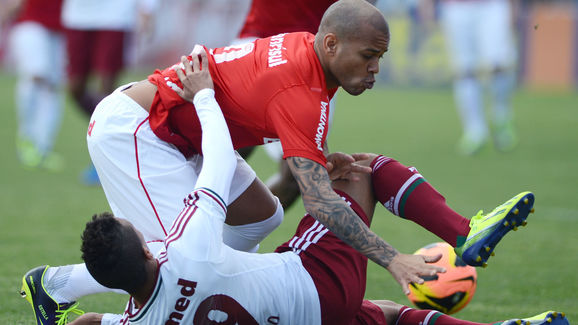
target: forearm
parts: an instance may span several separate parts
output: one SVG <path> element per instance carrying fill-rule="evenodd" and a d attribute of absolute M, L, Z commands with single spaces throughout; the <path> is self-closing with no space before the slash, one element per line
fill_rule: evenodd
<path fill-rule="evenodd" d="M 209 61 L 206 51 L 202 46 L 196 45 L 190 55 L 190 61 L 186 56 L 181 56 L 181 65 L 175 66 L 173 68 L 182 84 L 182 88 L 176 85 L 170 87 L 182 98 L 194 104 L 202 129 L 202 140 L 203 166 L 195 186 L 208 188 L 216 192 L 224 202 L 228 202 L 228 196 L 232 178 L 236 167 L 236 158 L 228 128 L 222 112 L 214 96 L 214 87 L 209 68 Z"/>
<path fill-rule="evenodd" d="M 398 251 L 374 233 L 334 191 L 331 187 L 329 177 L 323 166 L 308 159 L 296 157 L 292 157 L 288 161 L 300 188 L 305 208 L 311 215 L 324 225 L 343 241 L 376 263 L 387 268 L 398 253 Z"/>
<path fill-rule="evenodd" d="M 398 254 L 397 250 L 374 233 L 336 193 L 332 192 L 318 198 L 308 198 L 311 194 L 303 194 L 303 199 L 306 210 L 316 219 L 324 225 L 343 241 L 376 263 L 387 269 L 394 257 Z"/>

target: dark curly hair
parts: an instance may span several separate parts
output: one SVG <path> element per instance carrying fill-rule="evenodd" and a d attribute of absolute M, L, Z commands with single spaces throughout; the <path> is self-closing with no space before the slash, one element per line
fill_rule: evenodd
<path fill-rule="evenodd" d="M 88 222 L 82 236 L 82 257 L 90 273 L 98 283 L 106 287 L 125 290 L 129 293 L 133 293 L 145 283 L 147 275 L 145 266 L 146 260 L 143 245 L 134 228 L 122 224 L 110 213 L 106 212 L 99 215 L 93 215 L 92 220 Z"/>

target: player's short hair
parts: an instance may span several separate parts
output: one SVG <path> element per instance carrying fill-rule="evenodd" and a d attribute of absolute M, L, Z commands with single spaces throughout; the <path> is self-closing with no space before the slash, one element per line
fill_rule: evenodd
<path fill-rule="evenodd" d="M 132 294 L 145 283 L 147 275 L 145 266 L 146 260 L 143 245 L 134 228 L 122 224 L 110 213 L 106 212 L 99 215 L 93 215 L 92 220 L 88 222 L 82 236 L 82 257 L 88 270 L 95 280 L 105 287 L 124 290 Z"/>
<path fill-rule="evenodd" d="M 340 0 L 331 5 L 325 12 L 319 26 L 319 33 L 324 34 L 330 32 L 334 33 L 339 37 L 347 39 L 355 39 L 360 37 L 367 28 L 377 29 L 389 37 L 389 28 L 387 23 L 381 12 L 371 4 L 364 0 Z"/>

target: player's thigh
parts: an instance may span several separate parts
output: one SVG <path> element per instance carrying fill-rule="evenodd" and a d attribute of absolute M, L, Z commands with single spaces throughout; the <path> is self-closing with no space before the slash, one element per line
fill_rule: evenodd
<path fill-rule="evenodd" d="M 481 2 L 477 5 L 480 7 L 477 19 L 476 31 L 481 63 L 485 68 L 504 68 L 512 66 L 515 61 L 515 52 L 514 39 L 511 20 L 512 14 L 509 1 L 501 0 L 491 0 Z"/>
<path fill-rule="evenodd" d="M 115 92 L 99 103 L 90 121 L 87 142 L 90 155 L 99 175 L 101 184 L 113 213 L 118 217 L 131 221 L 143 234 L 146 240 L 164 239 L 170 229 L 172 222 L 183 207 L 183 199 L 194 187 L 197 177 L 194 161 L 189 161 L 174 147 L 156 137 L 148 125 L 148 113 L 132 100 L 123 94 Z"/>
<path fill-rule="evenodd" d="M 231 202 L 228 207 L 226 223 L 230 225 L 240 225 L 258 222 L 265 220 L 272 216 L 276 212 L 277 206 L 277 200 L 266 185 L 257 177 L 254 172 L 244 160 L 238 161 L 237 168 L 233 181 L 230 196 Z"/>
<path fill-rule="evenodd" d="M 388 300 L 364 300 L 359 312 L 356 318 L 359 324 L 389 324 L 394 325 L 399 315 L 400 310 L 402 305 L 393 302 Z"/>
<path fill-rule="evenodd" d="M 87 30 L 65 29 L 66 45 L 66 52 L 68 61 L 67 70 L 68 78 L 72 80 L 83 80 L 88 77 L 92 68 L 91 64 L 94 50 L 94 32 Z"/>
<path fill-rule="evenodd" d="M 125 52 L 124 53 L 126 32 L 113 30 L 105 31 L 99 30 L 101 31 L 95 31 L 95 51 L 92 65 L 97 73 L 102 76 L 114 76 L 118 75 L 124 66 L 124 62 Z"/>
<path fill-rule="evenodd" d="M 33 78 L 41 78 L 46 80 L 50 80 L 54 79 L 54 75 L 61 77 L 63 64 L 62 52 L 60 48 L 62 45 L 62 39 L 57 37 L 55 33 L 35 22 L 24 22 L 16 25 L 11 32 L 10 41 L 10 56 L 14 61 L 18 73 L 22 76 Z"/>
<path fill-rule="evenodd" d="M 476 42 L 473 36 L 475 33 L 475 9 L 473 2 L 466 1 L 462 2 L 458 1 L 445 1 L 440 4 L 441 23 L 442 29 L 447 47 L 451 65 L 458 73 L 475 69 L 478 60 Z"/>
<path fill-rule="evenodd" d="M 104 191 L 113 213 L 118 217 L 128 219 L 141 231 L 147 241 L 163 239 L 183 207 L 183 200 L 194 188 L 202 166 L 202 156 L 198 155 L 186 159 L 176 147 L 158 138 L 152 131 L 148 122 L 148 113 L 128 97 L 117 91 L 100 102 L 91 118 L 87 137 L 88 149 L 99 176 Z M 254 170 L 237 154 L 238 163 L 232 181 L 229 199 L 229 209 L 236 220 L 249 220 L 243 223 L 254 222 L 252 218 L 264 218 L 271 216 L 275 212 L 276 202 L 264 184 L 257 179 Z"/>

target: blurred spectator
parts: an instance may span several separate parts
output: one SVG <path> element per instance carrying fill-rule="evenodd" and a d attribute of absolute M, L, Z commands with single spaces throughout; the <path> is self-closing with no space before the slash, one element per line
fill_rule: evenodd
<path fill-rule="evenodd" d="M 64 47 L 60 17 L 62 0 L 11 0 L 4 3 L 4 7 L 0 15 L 0 23 L 5 23 L 14 19 L 15 24 L 11 30 L 9 41 L 9 55 L 14 64 L 17 75 L 17 82 L 15 95 L 17 108 L 18 130 L 16 143 L 18 159 L 22 165 L 28 168 L 39 168 L 54 171 L 63 169 L 63 161 L 61 157 L 52 151 L 57 134 L 60 127 L 62 114 L 62 102 L 61 87 L 64 69 Z"/>
<path fill-rule="evenodd" d="M 474 155 L 484 147 L 492 134 L 496 149 L 503 151 L 510 151 L 518 144 L 514 129 L 510 98 L 515 86 L 515 76 L 516 58 L 513 34 L 512 0 L 487 0 L 483 1 L 469 0 L 439 0 L 440 17 L 451 63 L 454 69 L 454 96 L 463 127 L 463 134 L 458 145 L 458 151 L 465 155 Z M 492 108 L 491 117 L 491 128 L 488 125 L 484 108 L 483 75 L 488 75 L 490 104 Z M 425 0 L 425 3 L 430 5 L 430 9 L 425 11 L 433 14 L 432 0 Z"/>
<path fill-rule="evenodd" d="M 210 48 L 222 47 L 228 45 L 237 35 L 242 25 L 249 7 L 250 0 L 163 0 L 155 11 L 154 37 L 146 38 L 140 37 L 130 59 L 134 69 L 146 72 L 157 67 L 171 64 L 184 53 L 190 53 L 194 44 L 202 44 Z"/>
<path fill-rule="evenodd" d="M 158 0 L 64 0 L 62 11 L 62 22 L 65 28 L 66 38 L 66 47 L 69 61 L 68 68 L 68 85 L 69 91 L 76 104 L 90 117 L 97 103 L 116 88 L 118 78 L 125 65 L 125 43 L 128 33 L 133 31 L 139 26 L 143 29 L 148 29 Z M 83 182 L 88 185 L 98 185 L 99 181 L 94 166 L 90 165 L 83 173 Z M 88 89 L 90 77 L 97 78 L 97 89 L 93 90 Z"/>

